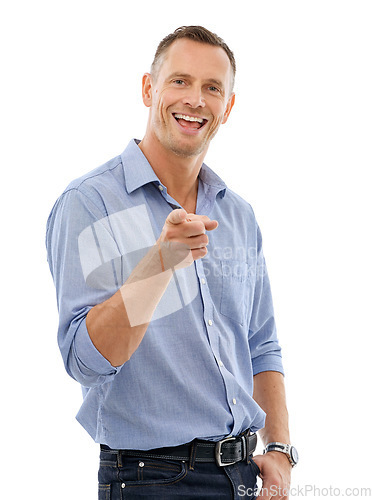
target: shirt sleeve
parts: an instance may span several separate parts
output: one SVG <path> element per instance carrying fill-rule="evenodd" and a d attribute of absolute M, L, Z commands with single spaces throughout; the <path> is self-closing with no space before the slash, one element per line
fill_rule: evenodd
<path fill-rule="evenodd" d="M 113 279 L 100 284 L 97 279 L 93 280 L 93 285 L 89 282 L 90 270 L 105 267 L 102 252 L 97 244 L 97 228 L 106 234 L 105 238 L 106 246 L 115 246 L 115 242 L 101 221 L 105 220 L 104 215 L 88 197 L 77 189 L 71 189 L 63 194 L 57 201 L 48 219 L 46 236 L 47 258 L 56 289 L 57 303 L 59 313 L 58 342 L 67 373 L 85 387 L 100 385 L 109 381 L 120 371 L 120 367 L 113 367 L 108 360 L 103 357 L 93 344 L 86 327 L 86 316 L 90 309 L 113 295 L 119 287 L 117 280 Z"/>
<path fill-rule="evenodd" d="M 281 348 L 278 341 L 275 322 L 271 290 L 265 260 L 262 249 L 262 239 L 259 227 L 257 225 L 257 254 L 255 283 L 252 313 L 249 326 L 249 343 L 251 354 L 253 373 L 255 375 L 264 371 L 277 371 L 284 374 L 281 352 Z"/>

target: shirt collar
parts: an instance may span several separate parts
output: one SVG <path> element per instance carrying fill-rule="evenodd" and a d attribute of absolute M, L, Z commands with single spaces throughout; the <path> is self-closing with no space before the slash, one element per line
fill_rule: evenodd
<path fill-rule="evenodd" d="M 224 181 L 211 169 L 207 165 L 203 163 L 199 174 L 199 178 L 203 184 L 213 190 L 216 194 L 221 193 L 221 197 L 222 199 L 225 195 L 227 187 Z"/>
<path fill-rule="evenodd" d="M 127 147 L 121 155 L 127 192 L 130 193 L 146 184 L 153 182 L 160 184 L 160 181 L 156 175 L 148 161 L 138 146 L 139 140 L 134 139 L 129 142 Z"/>
<path fill-rule="evenodd" d="M 121 155 L 127 192 L 130 194 L 135 190 L 149 183 L 154 182 L 158 185 L 161 185 L 161 183 L 148 161 L 138 146 L 140 141 L 136 139 L 132 139 L 129 143 L 127 147 Z M 213 172 L 208 166 L 203 163 L 199 174 L 199 178 L 203 184 L 212 188 L 217 193 L 221 192 L 221 196 L 222 198 L 225 194 L 227 186 L 218 175 Z"/>

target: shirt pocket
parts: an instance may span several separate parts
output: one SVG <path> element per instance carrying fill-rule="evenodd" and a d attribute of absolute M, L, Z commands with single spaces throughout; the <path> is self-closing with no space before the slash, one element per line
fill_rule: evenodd
<path fill-rule="evenodd" d="M 220 264 L 221 268 L 222 284 L 220 311 L 223 315 L 237 322 L 242 325 L 246 322 L 248 305 L 252 296 L 252 288 L 253 288 L 251 272 L 247 263 L 243 261 L 233 260 L 221 260 Z"/>

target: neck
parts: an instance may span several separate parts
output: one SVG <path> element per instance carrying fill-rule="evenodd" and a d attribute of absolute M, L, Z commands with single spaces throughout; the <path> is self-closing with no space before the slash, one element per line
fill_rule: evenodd
<path fill-rule="evenodd" d="M 195 213 L 198 187 L 198 176 L 205 156 L 207 151 L 207 148 L 199 155 L 185 157 L 177 155 L 171 151 L 164 148 L 160 142 L 156 139 L 150 139 L 147 134 L 139 144 L 140 149 L 146 157 L 154 171 L 163 185 L 165 185 L 170 196 L 174 199 L 189 213 Z"/>

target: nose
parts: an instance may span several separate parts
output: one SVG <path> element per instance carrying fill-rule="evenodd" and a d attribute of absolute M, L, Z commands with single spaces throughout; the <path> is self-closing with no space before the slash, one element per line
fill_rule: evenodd
<path fill-rule="evenodd" d="M 205 101 L 202 94 L 202 90 L 200 87 L 194 86 L 190 86 L 187 90 L 186 94 L 183 99 L 183 104 L 192 108 L 205 107 Z"/>

